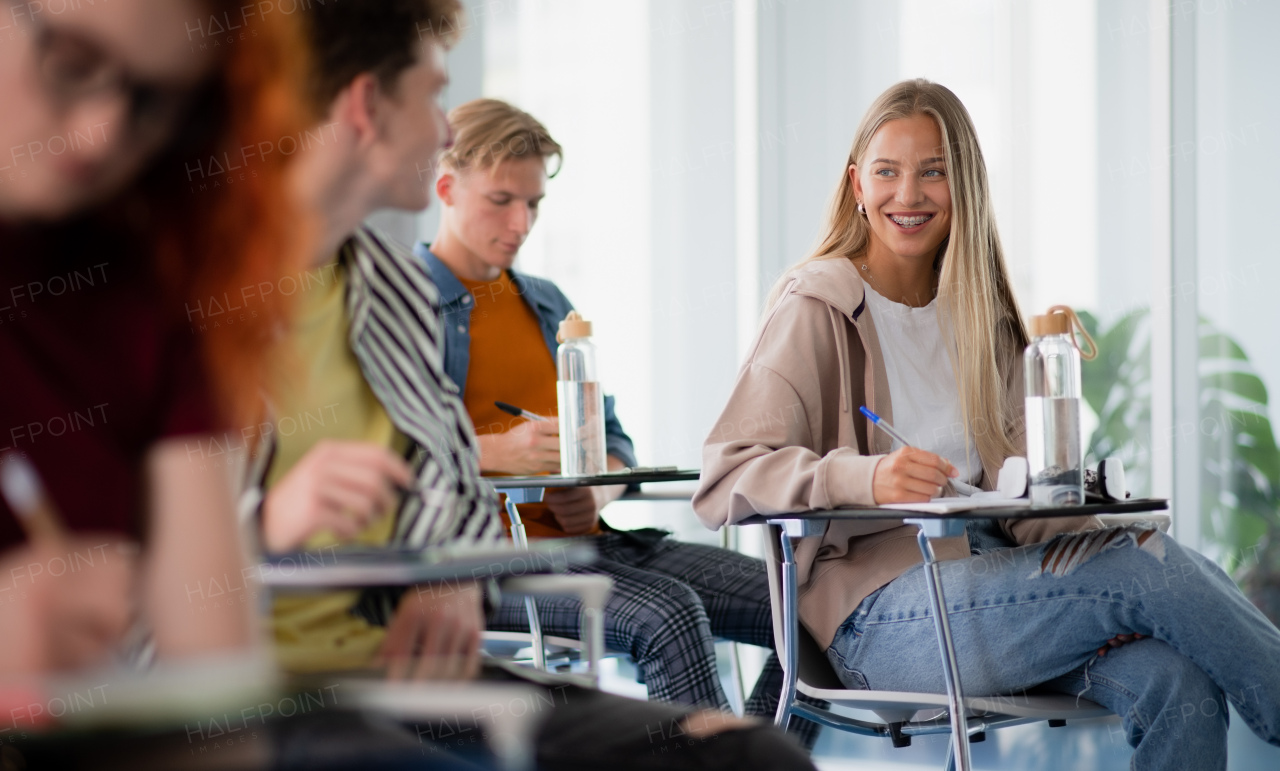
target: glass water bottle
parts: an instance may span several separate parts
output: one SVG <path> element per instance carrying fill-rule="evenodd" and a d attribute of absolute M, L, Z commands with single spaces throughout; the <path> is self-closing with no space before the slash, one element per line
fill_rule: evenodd
<path fill-rule="evenodd" d="M 560 438 L 561 474 L 565 476 L 587 476 L 605 473 L 607 469 L 603 394 L 596 372 L 596 351 L 591 339 L 592 325 L 576 311 L 571 311 L 559 325 L 557 359 L 557 389 Z"/>
<path fill-rule="evenodd" d="M 1078 505 L 1084 502 L 1082 437 L 1080 421 L 1081 379 L 1081 353 L 1072 334 L 1072 323 L 1080 323 L 1072 310 L 1064 306 L 1054 306 L 1047 314 L 1033 317 L 1031 321 L 1032 342 L 1026 349 L 1024 357 L 1027 458 L 1029 467 L 1030 497 L 1033 506 L 1057 506 Z M 1097 354 L 1092 339 L 1084 333 L 1091 346 L 1090 359 Z"/>

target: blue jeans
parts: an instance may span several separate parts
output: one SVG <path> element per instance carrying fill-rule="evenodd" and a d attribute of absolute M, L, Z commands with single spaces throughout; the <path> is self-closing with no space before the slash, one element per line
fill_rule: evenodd
<path fill-rule="evenodd" d="M 1218 566 L 1159 532 L 1142 527 L 1125 527 L 1058 536 L 1045 543 L 1022 547 L 1001 546 L 988 531 L 971 531 L 972 557 L 941 563 L 942 581 L 966 695 L 1007 695 L 1037 686 L 1090 699 L 1120 715 L 1136 769 L 1226 769 L 1227 699 L 1259 738 L 1280 747 L 1280 632 L 1242 594 Z M 945 682 L 921 564 L 866 598 L 837 631 L 827 656 L 847 687 L 945 693 Z M 1116 634 L 1139 633 L 1147 637 L 1099 656 L 1095 652 Z"/>

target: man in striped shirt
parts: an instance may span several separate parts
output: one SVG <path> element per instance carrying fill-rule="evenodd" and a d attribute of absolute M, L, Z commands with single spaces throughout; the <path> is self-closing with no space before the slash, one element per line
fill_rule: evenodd
<path fill-rule="evenodd" d="M 475 435 L 456 387 L 444 373 L 438 295 L 425 265 L 406 250 L 360 223 L 381 207 L 413 211 L 427 207 L 435 154 L 447 143 L 448 126 L 438 100 L 446 81 L 442 53 L 460 26 L 458 0 L 388 0 L 384 2 L 315 4 L 305 15 L 315 54 L 314 97 L 319 120 L 334 140 L 300 153 L 296 163 L 298 196 L 321 226 L 310 283 L 298 296 L 279 381 L 269 390 L 276 415 L 303 416 L 287 433 L 281 421 L 262 460 L 259 514 L 262 542 L 272 552 L 354 543 L 420 548 L 449 544 L 490 542 L 505 538 L 494 493 L 480 478 Z M 347 670 L 381 664 L 396 679 L 470 679 L 480 674 L 481 588 L 467 585 L 445 591 L 407 591 L 400 597 L 349 592 L 276 599 L 271 622 L 285 669 L 297 672 Z M 724 713 L 646 702 L 560 685 L 554 691 L 536 743 L 544 767 L 697 768 L 809 768 L 803 752 L 771 728 Z M 511 677 L 485 669 L 488 677 Z"/>

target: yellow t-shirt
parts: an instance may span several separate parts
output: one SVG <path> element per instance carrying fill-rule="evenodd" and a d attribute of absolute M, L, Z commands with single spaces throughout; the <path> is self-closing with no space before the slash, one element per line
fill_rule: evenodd
<path fill-rule="evenodd" d="M 321 273 L 332 278 L 299 294 L 295 327 L 285 349 L 292 357 L 292 379 L 277 395 L 277 453 L 267 476 L 267 489 L 281 480 L 307 452 L 323 439 L 362 441 L 382 444 L 403 455 L 409 441 L 396 428 L 366 382 L 349 343 L 349 321 L 345 312 L 346 272 L 339 264 Z M 299 672 L 366 667 L 382 643 L 384 630 L 350 613 L 358 598 L 356 590 L 318 594 L 279 595 L 273 603 L 272 623 L 277 656 L 286 671 Z M 384 545 L 389 541 L 394 523 L 394 510 L 373 519 L 353 542 L 362 545 Z M 340 543 L 332 534 L 324 530 L 308 540 L 304 548 L 312 550 Z"/>

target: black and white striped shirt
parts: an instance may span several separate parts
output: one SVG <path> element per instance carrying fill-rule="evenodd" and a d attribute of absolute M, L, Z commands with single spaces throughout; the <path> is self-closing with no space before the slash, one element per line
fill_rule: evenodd
<path fill-rule="evenodd" d="M 389 546 L 404 548 L 423 548 L 450 545 L 481 545 L 499 542 L 506 537 L 496 491 L 481 478 L 475 433 L 457 387 L 445 373 L 438 292 L 424 263 L 407 250 L 371 228 L 362 227 L 341 247 L 339 258 L 347 269 L 346 310 L 349 321 L 349 343 L 368 384 L 396 427 L 413 442 L 409 457 L 416 473 L 417 491 L 406 495 L 398 512 Z M 259 511 L 266 472 L 272 461 L 274 446 L 266 446 L 258 455 L 251 478 L 257 483 L 241 501 L 247 511 Z M 374 618 L 388 618 L 390 598 L 374 595 L 362 600 L 361 611 Z"/>
<path fill-rule="evenodd" d="M 414 442 L 418 495 L 408 495 L 398 515 L 391 543 L 395 546 L 417 547 L 494 542 L 504 537 L 499 501 L 491 485 L 481 479 L 475 432 L 457 387 L 445 373 L 438 292 L 424 263 L 403 247 L 364 226 L 343 246 L 342 257 L 349 271 L 346 305 L 350 326 L 349 343 L 374 394 L 383 405 L 395 426 Z"/>

